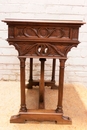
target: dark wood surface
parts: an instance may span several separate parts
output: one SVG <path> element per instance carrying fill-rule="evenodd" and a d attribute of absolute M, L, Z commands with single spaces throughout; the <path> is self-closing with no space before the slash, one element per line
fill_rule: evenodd
<path fill-rule="evenodd" d="M 45 120 L 50 121 L 55 121 L 60 124 L 71 124 L 72 120 L 68 117 L 64 117 L 63 114 L 63 108 L 62 104 L 63 100 L 63 94 L 64 74 L 65 62 L 67 59 L 67 55 L 70 50 L 72 47 L 76 47 L 79 43 L 78 39 L 79 33 L 79 28 L 85 23 L 81 21 L 77 21 L 73 20 L 72 21 L 66 20 L 67 21 L 55 20 L 39 20 L 33 19 L 35 20 L 27 19 L 20 19 L 22 20 L 16 19 L 6 19 L 2 21 L 8 24 L 8 36 L 7 40 L 10 45 L 14 45 L 16 49 L 17 49 L 19 53 L 18 57 L 20 61 L 20 82 L 21 90 L 20 88 L 21 94 L 21 105 L 20 110 L 18 115 L 14 116 L 11 117 L 10 122 L 13 123 L 22 123 L 26 121 L 26 120 L 30 120 L 45 121 Z M 31 72 L 30 70 L 30 75 L 31 89 L 34 82 L 34 81 L 32 82 L 32 63 L 33 58 L 37 58 L 40 59 L 41 63 L 41 69 L 40 80 L 39 82 L 35 82 L 39 85 L 39 102 L 38 109 L 36 110 L 31 110 L 27 109 L 26 105 L 25 96 L 26 98 L 25 91 L 25 87 L 26 89 L 25 82 L 25 64 L 26 58 L 30 58 L 30 66 Z M 53 82 L 55 79 L 55 61 L 54 59 L 59 59 L 60 63 L 59 70 L 59 79 L 58 96 L 57 98 L 58 102 L 57 107 L 53 110 L 46 110 L 45 107 L 44 91 L 44 87 L 46 83 L 44 80 L 44 67 L 45 61 L 48 57 L 49 58 L 53 59 L 52 79 Z"/>

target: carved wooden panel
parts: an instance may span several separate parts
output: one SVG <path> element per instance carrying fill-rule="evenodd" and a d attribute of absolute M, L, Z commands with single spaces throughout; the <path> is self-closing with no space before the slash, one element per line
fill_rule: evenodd
<path fill-rule="evenodd" d="M 58 40 L 58 39 L 62 40 L 66 39 L 67 40 L 78 40 L 78 28 L 58 27 L 48 27 L 50 28 L 46 27 L 34 27 L 24 26 L 20 26 L 14 27 L 10 26 L 9 29 L 9 38 L 22 39 L 39 39 L 43 38 L 44 39 L 49 39 L 47 40 L 52 39 Z"/>
<path fill-rule="evenodd" d="M 27 43 L 19 42 L 21 43 L 15 42 L 17 43 L 9 43 L 13 45 L 14 45 L 17 50 L 18 50 L 19 54 L 19 56 L 33 56 L 37 57 L 35 56 L 39 57 L 37 56 L 44 57 L 51 57 L 49 58 L 54 57 L 58 58 L 61 57 L 62 58 L 67 56 L 68 51 L 74 46 L 76 45 L 70 44 L 72 45 L 67 44 L 63 45 L 65 44 L 58 44 L 54 45 L 50 43 L 32 43 L 34 44 L 30 43 L 26 42 Z"/>
<path fill-rule="evenodd" d="M 21 26 L 18 26 L 11 29 L 15 29 L 15 34 L 13 34 L 13 37 L 18 38 L 29 38 L 27 39 L 32 38 L 58 38 L 56 39 L 61 38 L 71 39 L 70 38 L 70 28 L 65 27 L 61 28 L 63 27 L 49 27 L 51 28 L 45 27 L 33 27 L 25 26 L 27 27 L 23 26 L 25 27 Z M 10 28 L 9 32 L 10 34 L 10 38 L 12 38 L 12 34 L 10 30 L 11 30 Z"/>

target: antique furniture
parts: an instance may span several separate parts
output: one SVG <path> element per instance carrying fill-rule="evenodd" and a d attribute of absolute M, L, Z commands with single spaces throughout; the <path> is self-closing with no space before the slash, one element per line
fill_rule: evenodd
<path fill-rule="evenodd" d="M 68 21 L 48 20 L 37 20 L 25 19 L 27 20 L 20 19 L 22 20 L 16 19 L 6 19 L 2 21 L 8 24 L 8 36 L 7 40 L 11 46 L 13 44 L 18 51 L 19 53 L 18 59 L 19 57 L 20 63 L 20 72 L 21 100 L 21 105 L 20 110 L 18 115 L 14 116 L 11 117 L 10 122 L 13 123 L 21 123 L 27 121 L 25 120 L 49 121 L 55 121 L 60 124 L 71 124 L 72 120 L 68 117 L 63 116 L 62 102 L 63 98 L 63 92 L 64 72 L 65 62 L 67 59 L 67 54 L 70 50 L 72 47 L 76 47 L 79 43 L 78 38 L 79 30 L 80 26 L 84 24 L 84 22 L 80 21 Z M 32 58 L 39 58 L 41 62 L 41 71 L 39 85 L 39 108 L 34 110 L 27 109 L 26 105 L 25 96 L 25 62 L 26 58 L 30 58 L 31 62 L 30 62 L 32 68 Z M 59 78 L 58 97 L 58 103 L 57 108 L 54 109 L 56 110 L 46 110 L 45 108 L 44 89 L 45 84 L 44 77 L 44 63 L 47 57 L 53 59 L 54 65 L 56 59 L 59 59 L 60 63 L 59 72 Z M 32 69 L 31 67 L 31 81 L 32 79 Z M 55 74 L 54 72 L 53 77 Z"/>

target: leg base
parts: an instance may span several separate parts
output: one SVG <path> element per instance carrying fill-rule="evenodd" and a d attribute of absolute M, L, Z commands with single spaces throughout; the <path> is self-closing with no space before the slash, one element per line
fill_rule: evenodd
<path fill-rule="evenodd" d="M 69 124 L 67 125 L 72 124 L 72 122 L 70 118 L 65 116 L 63 116 L 59 119 L 61 120 L 56 121 L 57 124 L 67 124 L 65 125 Z"/>
<path fill-rule="evenodd" d="M 24 120 L 20 114 L 18 115 L 11 116 L 10 123 L 25 123 L 25 118 Z"/>
<path fill-rule="evenodd" d="M 39 109 L 37 110 L 29 110 L 26 112 L 19 112 L 19 115 L 13 116 L 11 117 L 10 122 L 11 123 L 25 123 L 25 121 L 53 121 L 57 123 L 58 124 L 65 124 L 69 125 L 73 123 L 72 122 L 70 118 L 68 117 L 63 116 L 63 114 L 61 113 L 56 113 L 55 110 L 49 110 L 43 109 Z"/>

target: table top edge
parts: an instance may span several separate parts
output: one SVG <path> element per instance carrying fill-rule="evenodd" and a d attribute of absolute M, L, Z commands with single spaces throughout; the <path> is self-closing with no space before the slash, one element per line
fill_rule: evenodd
<path fill-rule="evenodd" d="M 12 19 L 9 18 L 4 19 L 6 20 L 2 20 L 2 22 L 11 23 L 9 22 L 15 23 L 13 22 L 21 23 L 19 22 L 23 23 L 21 22 L 25 23 L 24 22 L 30 23 L 28 22 L 33 23 L 53 23 L 66 24 L 64 23 L 69 24 L 83 24 L 87 23 L 82 21 L 83 20 L 61 20 L 47 19 L 16 19 L 10 18 Z"/>

